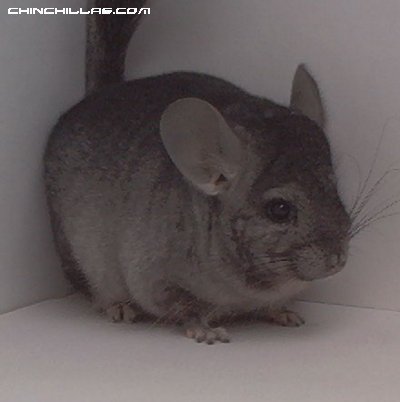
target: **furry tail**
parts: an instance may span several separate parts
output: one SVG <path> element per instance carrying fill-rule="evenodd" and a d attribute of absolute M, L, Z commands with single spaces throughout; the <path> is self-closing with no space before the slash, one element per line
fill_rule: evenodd
<path fill-rule="evenodd" d="M 138 12 L 135 14 L 88 14 L 87 21 L 86 67 L 86 94 L 90 93 L 103 87 L 115 83 L 122 82 L 124 78 L 125 61 L 126 53 L 130 39 L 138 25 L 142 15 L 138 13 L 141 8 L 143 8 L 147 0 L 88 0 L 88 8 L 112 8 L 113 13 L 118 8 L 136 8 Z"/>

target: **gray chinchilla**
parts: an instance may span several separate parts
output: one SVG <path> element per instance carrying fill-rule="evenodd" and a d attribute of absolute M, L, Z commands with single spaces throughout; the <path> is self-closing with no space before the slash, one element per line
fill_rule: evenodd
<path fill-rule="evenodd" d="M 302 318 L 284 308 L 285 303 L 314 280 L 329 276 L 341 270 L 346 262 L 349 239 L 350 219 L 338 195 L 328 142 L 322 128 L 324 115 L 317 85 L 304 66 L 299 66 L 294 78 L 290 108 L 278 105 L 269 100 L 251 95 L 230 83 L 212 76 L 188 72 L 179 72 L 125 82 L 123 78 L 124 62 L 128 42 L 139 21 L 139 15 L 110 15 L 88 16 L 87 71 L 87 97 L 61 117 L 51 134 L 45 156 L 45 180 L 49 208 L 56 245 L 66 275 L 77 289 L 90 296 L 95 306 L 105 312 L 114 320 L 133 321 L 144 315 L 159 321 L 182 324 L 188 337 L 209 343 L 229 340 L 225 329 L 211 324 L 228 317 L 247 316 L 262 318 L 279 324 L 296 326 L 303 323 Z M 146 0 L 114 0 L 112 7 L 143 7 Z M 91 7 L 106 7 L 111 2 L 104 0 L 89 1 Z"/>

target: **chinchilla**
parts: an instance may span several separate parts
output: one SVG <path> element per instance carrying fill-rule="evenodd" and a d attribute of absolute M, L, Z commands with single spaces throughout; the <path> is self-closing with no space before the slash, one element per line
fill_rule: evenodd
<path fill-rule="evenodd" d="M 244 315 L 268 320 L 282 325 L 297 326 L 303 323 L 302 318 L 284 307 L 288 301 L 311 282 L 338 273 L 346 263 L 349 238 L 350 219 L 338 194 L 328 141 L 323 131 L 324 113 L 317 85 L 304 66 L 300 64 L 294 77 L 290 107 L 284 107 L 264 98 L 252 95 L 225 80 L 208 75 L 189 72 L 177 72 L 125 82 L 123 78 L 126 49 L 141 15 L 89 15 L 88 22 L 86 79 L 88 96 L 60 118 L 50 137 L 44 158 L 46 191 L 56 246 L 66 275 L 77 289 L 90 296 L 93 304 L 114 320 L 133 321 L 145 316 L 164 322 L 183 325 L 186 335 L 200 342 L 229 341 L 227 331 L 215 323 L 225 318 Z M 112 7 L 145 7 L 145 0 L 114 0 Z M 111 4 L 103 0 L 90 1 L 90 7 L 102 7 Z"/>

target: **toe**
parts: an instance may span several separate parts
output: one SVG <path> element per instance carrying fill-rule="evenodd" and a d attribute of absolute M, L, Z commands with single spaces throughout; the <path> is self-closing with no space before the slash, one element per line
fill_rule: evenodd
<path fill-rule="evenodd" d="M 214 328 L 213 330 L 217 337 L 217 341 L 218 340 L 223 343 L 228 343 L 230 342 L 230 338 L 228 333 L 225 328 L 219 327 L 218 328 Z"/>
<path fill-rule="evenodd" d="M 201 343 L 205 341 L 207 336 L 206 331 L 200 328 L 199 328 L 194 332 L 196 332 L 195 337 L 196 342 Z"/>
<path fill-rule="evenodd" d="M 303 318 L 298 314 L 294 312 L 290 311 L 283 311 L 278 313 L 272 317 L 272 321 L 277 324 L 282 326 L 291 327 L 298 327 L 302 326 L 305 322 Z"/>
<path fill-rule="evenodd" d="M 138 314 L 135 308 L 131 304 L 127 302 L 121 303 L 116 303 L 112 305 L 104 310 L 109 320 L 113 322 L 120 322 L 122 321 L 128 323 L 132 323 L 136 321 L 138 317 Z"/>
<path fill-rule="evenodd" d="M 205 340 L 207 344 L 212 345 L 218 340 L 218 336 L 217 335 L 214 331 L 210 330 L 209 329 L 206 333 L 206 338 Z"/>
<path fill-rule="evenodd" d="M 188 327 L 186 330 L 186 336 L 194 340 L 199 343 L 206 343 L 212 345 L 217 342 L 226 343 L 230 341 L 229 336 L 227 332 L 224 328 L 209 328 L 198 326 L 194 327 Z"/>

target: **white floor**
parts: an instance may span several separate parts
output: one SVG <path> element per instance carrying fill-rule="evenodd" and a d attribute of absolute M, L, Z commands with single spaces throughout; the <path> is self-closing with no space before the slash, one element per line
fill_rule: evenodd
<path fill-rule="evenodd" d="M 178 330 L 139 324 L 113 324 L 96 315 L 81 299 L 74 296 L 64 299 L 48 301 L 0 316 L 0 402 L 164 402 L 225 402 L 295 402 L 300 401 L 315 402 L 400 402 L 400 313 L 394 312 L 307 303 L 298 303 L 297 308 L 307 320 L 307 324 L 300 329 L 280 328 L 262 324 L 241 326 L 231 329 L 232 343 L 210 346 L 196 343 L 181 336 Z"/>

